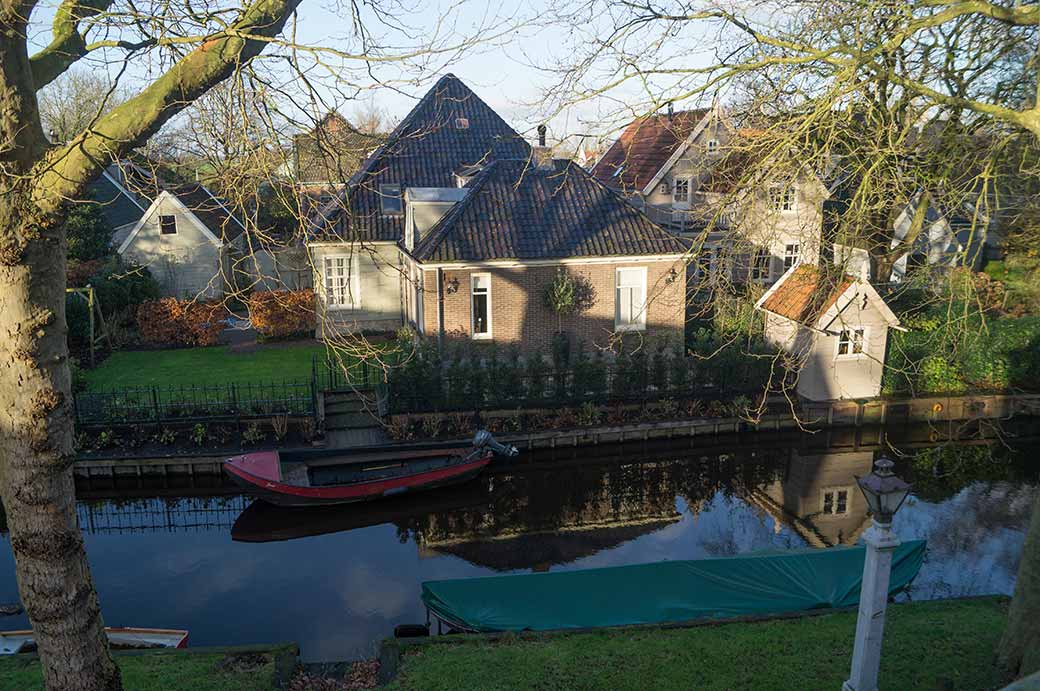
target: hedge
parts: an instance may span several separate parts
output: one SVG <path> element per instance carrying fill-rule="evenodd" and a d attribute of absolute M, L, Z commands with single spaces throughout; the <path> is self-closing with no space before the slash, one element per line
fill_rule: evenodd
<path fill-rule="evenodd" d="M 310 332 L 315 329 L 315 296 L 311 289 L 297 291 L 281 290 L 253 292 L 248 299 L 248 309 L 252 326 L 264 338 L 284 338 Z"/>

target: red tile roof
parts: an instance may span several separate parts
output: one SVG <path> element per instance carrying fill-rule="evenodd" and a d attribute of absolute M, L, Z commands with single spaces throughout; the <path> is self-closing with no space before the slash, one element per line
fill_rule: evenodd
<path fill-rule="evenodd" d="M 670 116 L 658 114 L 638 119 L 629 124 L 618 139 L 592 169 L 592 175 L 605 185 L 625 191 L 641 191 L 664 165 L 671 156 L 688 137 L 707 113 L 707 108 L 676 112 Z"/>
<path fill-rule="evenodd" d="M 776 285 L 759 307 L 764 310 L 804 324 L 814 324 L 839 298 L 852 284 L 854 279 L 847 275 L 828 275 L 815 266 L 804 264 L 799 266 Z"/>

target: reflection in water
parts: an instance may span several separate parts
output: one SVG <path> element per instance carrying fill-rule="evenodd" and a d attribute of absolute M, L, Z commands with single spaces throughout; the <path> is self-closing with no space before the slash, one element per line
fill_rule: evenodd
<path fill-rule="evenodd" d="M 673 559 L 692 559 L 762 550 L 854 544 L 870 521 L 853 477 L 868 472 L 879 447 L 859 434 L 852 444 L 838 449 L 821 436 L 767 438 L 758 436 L 537 453 L 497 466 L 474 482 L 438 491 L 355 506 L 286 509 L 252 501 L 215 482 L 201 489 L 80 486 L 79 515 L 107 623 L 189 628 L 195 645 L 248 643 L 290 639 L 300 641 L 305 660 L 337 659 L 366 653 L 398 623 L 425 618 L 418 597 L 421 580 L 536 570 L 586 568 Z M 895 519 L 900 537 L 929 539 L 930 553 L 911 593 L 916 598 L 1011 591 L 1036 485 L 1022 453 L 1000 446 L 947 446 L 940 450 L 908 451 L 914 444 L 898 445 L 906 453 L 899 470 L 921 488 Z M 14 600 L 17 594 L 10 550 L 0 549 L 0 601 Z M 6 620 L 8 629 L 24 624 L 24 617 Z M 1020 440 L 1019 450 L 1038 448 Z"/>

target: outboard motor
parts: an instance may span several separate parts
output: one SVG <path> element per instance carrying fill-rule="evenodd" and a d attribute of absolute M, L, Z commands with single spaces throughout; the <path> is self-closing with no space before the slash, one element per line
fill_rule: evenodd
<path fill-rule="evenodd" d="M 488 447 L 497 455 L 508 457 L 514 457 L 518 455 L 519 451 L 515 446 L 502 444 L 495 440 L 492 434 L 486 430 L 479 430 L 475 435 L 473 442 L 474 446 L 479 447 Z"/>

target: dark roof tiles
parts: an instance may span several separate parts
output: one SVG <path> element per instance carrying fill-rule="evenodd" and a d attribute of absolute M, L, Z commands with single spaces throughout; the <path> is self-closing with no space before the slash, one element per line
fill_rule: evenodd
<path fill-rule="evenodd" d="M 422 261 L 454 261 L 508 259 L 526 260 L 583 257 L 682 254 L 688 247 L 687 243 L 652 223 L 645 215 L 573 162 L 557 160 L 551 170 L 536 168 L 529 158 L 497 161 L 489 165 L 468 185 L 470 192 L 445 215 L 414 248 L 413 256 Z"/>

